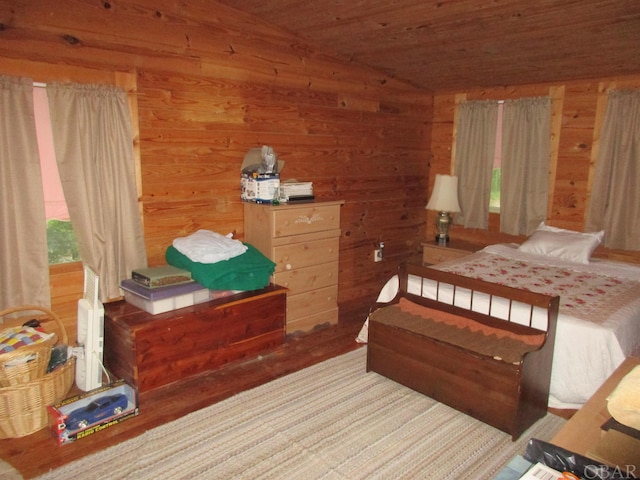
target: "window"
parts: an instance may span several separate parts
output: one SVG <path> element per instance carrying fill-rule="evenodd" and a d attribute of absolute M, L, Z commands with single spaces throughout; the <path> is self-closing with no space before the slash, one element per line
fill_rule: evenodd
<path fill-rule="evenodd" d="M 33 92 L 36 129 L 40 159 L 47 225 L 47 236 L 49 265 L 80 261 L 79 250 L 70 220 L 67 206 L 62 189 L 55 156 L 46 88 L 36 84 Z"/>
<path fill-rule="evenodd" d="M 460 179 L 459 200 L 462 211 L 455 218 L 456 224 L 469 228 L 489 229 L 492 182 L 493 175 L 493 195 L 494 211 L 499 210 L 499 232 L 513 235 L 528 235 L 546 218 L 549 203 L 550 163 L 553 152 L 551 146 L 551 96 L 540 97 L 528 97 L 506 100 L 502 104 L 497 100 L 468 100 L 459 98 L 456 119 L 454 169 Z M 502 122 L 498 125 L 498 110 L 502 108 Z"/>
<path fill-rule="evenodd" d="M 46 224 L 36 236 L 32 233 L 45 220 L 41 194 L 30 198 L 20 183 L 43 192 L 42 183 L 30 171 L 41 166 L 20 164 L 21 151 L 18 145 L 13 148 L 8 134 L 14 130 L 2 129 L 3 135 L 2 164 L 16 166 L 16 176 L 2 176 L 4 191 L 14 193 L 17 199 L 21 193 L 27 198 L 7 216 L 0 216 L 1 242 L 5 251 L 15 251 L 16 255 L 2 258 L 2 273 L 24 270 L 33 272 L 28 282 L 10 282 L 0 295 L 0 303 L 6 305 L 30 303 L 45 305 L 65 305 L 78 294 L 82 293 L 82 262 L 104 268 L 104 275 L 101 271 L 101 302 L 120 296 L 119 283 L 134 267 L 147 264 L 142 228 L 140 147 L 131 140 L 139 137 L 137 111 L 137 75 L 130 72 L 99 70 L 80 67 L 16 61 L 3 64 L 3 77 L 8 77 L 0 86 L 6 86 L 11 91 L 32 90 L 21 83 L 46 82 L 47 103 L 48 107 L 64 87 L 73 90 L 73 79 L 78 80 L 96 90 L 104 89 L 105 96 L 113 95 L 119 97 L 117 102 L 105 102 L 123 113 L 113 113 L 123 118 L 127 113 L 120 107 L 127 103 L 131 121 L 129 125 L 113 122 L 107 124 L 117 130 L 117 139 L 124 139 L 122 145 L 128 149 L 126 139 L 130 139 L 133 146 L 134 179 L 128 169 L 124 175 L 120 173 L 124 156 L 120 155 L 110 159 L 120 170 L 109 177 L 103 175 L 91 181 L 109 185 L 109 191 L 115 191 L 114 184 L 119 190 L 126 180 L 126 193 L 113 198 L 127 214 L 127 219 L 110 214 L 106 218 L 119 224 L 115 227 L 109 226 L 109 242 L 127 243 L 124 248 L 114 247 L 108 253 L 114 253 L 116 260 L 108 263 L 93 257 L 105 254 L 103 249 L 96 253 L 89 247 L 86 259 L 66 263 L 50 264 L 43 257 L 47 247 Z M 68 138 L 71 123 L 79 116 L 73 113 L 65 120 L 62 112 L 56 114 L 52 109 L 50 113 L 52 130 L 55 136 L 60 129 L 60 138 Z M 77 202 L 67 194 L 68 207 L 81 208 L 80 218 L 90 209 L 101 213 L 115 206 L 111 201 L 107 206 L 88 204 L 84 199 Z M 74 232 L 80 246 L 84 243 L 89 244 L 95 229 L 91 226 L 74 225 Z M 15 114 L 34 119 L 33 103 L 17 102 Z M 35 199 L 41 214 L 22 219 L 21 212 L 28 210 Z M 30 129 L 28 137 L 34 149 L 38 147 L 37 136 L 33 140 L 34 129 Z M 88 189 L 71 184 L 71 189 L 77 186 L 81 197 Z M 82 161 L 84 157 L 69 155 L 72 161 Z M 111 92 L 108 86 L 116 87 L 122 93 Z M 112 145 L 114 141 L 100 141 L 100 145 Z M 35 238 L 33 242 L 24 241 L 31 236 Z M 94 173 L 88 168 L 83 174 Z M 54 115 L 61 117 L 59 121 L 54 120 Z M 65 179 L 61 168 L 59 175 Z M 118 227 L 126 222 L 126 228 Z M 36 185 L 31 184 L 33 179 L 37 181 Z M 38 223 L 32 226 L 31 219 Z M 130 166 L 131 159 L 126 160 Z"/>
<path fill-rule="evenodd" d="M 492 172 L 490 198 L 489 211 L 493 213 L 500 213 L 501 172 L 502 150 L 502 122 L 504 101 L 498 101 L 497 123 L 495 145 L 495 149 Z"/>

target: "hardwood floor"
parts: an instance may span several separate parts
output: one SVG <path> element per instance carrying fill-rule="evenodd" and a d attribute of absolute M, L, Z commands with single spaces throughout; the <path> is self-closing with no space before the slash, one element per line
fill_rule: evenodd
<path fill-rule="evenodd" d="M 285 344 L 274 352 L 244 363 L 239 363 L 140 395 L 139 403 L 140 413 L 137 417 L 70 444 L 58 446 L 47 428 L 23 438 L 0 440 L 0 457 L 14 466 L 27 480 L 55 468 L 138 435 L 148 430 L 225 399 L 240 392 L 360 347 L 355 338 L 365 317 L 361 314 L 342 315 L 339 325 L 322 328 L 304 335 L 288 338 Z M 353 320 L 342 320 L 344 316 Z"/>

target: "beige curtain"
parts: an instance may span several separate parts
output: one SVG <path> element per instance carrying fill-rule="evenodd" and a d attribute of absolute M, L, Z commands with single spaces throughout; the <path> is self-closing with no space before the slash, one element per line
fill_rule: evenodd
<path fill-rule="evenodd" d="M 498 103 L 494 101 L 471 101 L 459 104 L 456 140 L 455 172 L 459 179 L 458 193 L 461 212 L 456 214 L 454 222 L 467 228 L 488 229 L 490 190 L 495 148 L 498 108 Z"/>
<path fill-rule="evenodd" d="M 545 220 L 547 212 L 549 185 L 551 117 L 551 100 L 548 96 L 539 98 L 526 98 L 505 101 L 503 110 L 502 167 L 500 206 L 500 232 L 515 235 L 530 235 L 540 223 Z"/>
<path fill-rule="evenodd" d="M 629 250 L 640 250 L 640 97 L 640 91 L 613 91 L 608 94 L 607 105 L 601 135 L 595 174 L 585 228 L 586 231 L 594 231 L 605 230 L 604 243 L 605 247 Z"/>
<path fill-rule="evenodd" d="M 0 310 L 21 305 L 34 305 L 50 307 L 50 296 L 45 211 L 33 103 L 33 82 L 29 79 L 0 76 L 0 114 L 2 118 L 0 130 L 0 170 L 1 174 L 0 201 Z"/>
<path fill-rule="evenodd" d="M 138 210 L 134 168 L 133 142 L 130 113 L 125 92 L 113 86 L 54 84 L 47 86 L 51 116 L 55 151 L 63 189 L 83 262 L 95 269 L 100 278 L 100 299 L 104 301 L 120 296 L 119 285 L 121 280 L 130 277 L 132 269 L 147 266 L 142 224 Z"/>

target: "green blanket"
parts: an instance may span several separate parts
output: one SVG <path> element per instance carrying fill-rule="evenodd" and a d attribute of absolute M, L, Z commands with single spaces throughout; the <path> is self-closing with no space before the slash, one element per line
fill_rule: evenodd
<path fill-rule="evenodd" d="M 209 289 L 214 290 L 257 290 L 263 288 L 269 284 L 271 276 L 275 269 L 275 263 L 268 259 L 253 246 L 245 244 L 249 249 L 243 254 L 227 260 L 209 264 L 194 262 L 180 252 L 173 246 L 168 246 L 165 257 L 168 264 L 190 271 L 194 280 Z"/>

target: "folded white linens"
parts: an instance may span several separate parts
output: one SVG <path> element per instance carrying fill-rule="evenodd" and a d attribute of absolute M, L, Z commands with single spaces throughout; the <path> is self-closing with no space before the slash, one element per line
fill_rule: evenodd
<path fill-rule="evenodd" d="M 188 257 L 191 261 L 208 264 L 230 259 L 245 253 L 248 247 L 238 240 L 233 239 L 231 233 L 225 236 L 215 232 L 207 230 L 198 230 L 197 232 L 185 237 L 180 237 L 173 240 L 173 245 L 179 252 Z"/>

